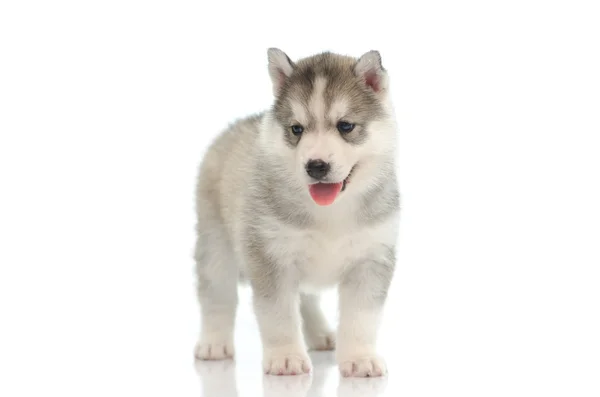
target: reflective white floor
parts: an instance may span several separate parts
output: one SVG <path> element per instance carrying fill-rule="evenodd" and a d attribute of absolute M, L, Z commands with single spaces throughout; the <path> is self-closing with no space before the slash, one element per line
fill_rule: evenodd
<path fill-rule="evenodd" d="M 261 384 L 263 396 L 273 397 L 286 396 L 291 397 L 324 396 L 364 397 L 384 395 L 388 381 L 387 377 L 359 379 L 354 378 L 339 378 L 332 352 L 316 352 L 310 354 L 313 365 L 313 371 L 310 375 L 294 376 L 273 376 L 263 375 Z M 251 385 L 245 383 L 244 375 L 239 372 L 246 371 L 256 372 L 257 366 L 238 365 L 232 360 L 217 362 L 200 361 L 196 362 L 196 370 L 200 378 L 203 396 L 215 396 L 230 397 L 253 396 L 259 395 L 257 390 L 253 389 Z"/>

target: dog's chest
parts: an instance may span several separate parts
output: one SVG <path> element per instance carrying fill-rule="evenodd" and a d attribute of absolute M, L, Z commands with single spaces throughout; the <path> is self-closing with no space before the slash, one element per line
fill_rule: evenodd
<path fill-rule="evenodd" d="M 335 225 L 337 227 L 321 227 L 302 230 L 290 228 L 279 229 L 272 237 L 269 244 L 271 253 L 278 258 L 282 266 L 289 266 L 295 269 L 299 277 L 301 286 L 307 289 L 326 287 L 337 283 L 346 267 L 373 256 L 385 245 L 393 244 L 395 233 L 387 223 L 373 227 L 361 226 L 349 223 Z"/>
<path fill-rule="evenodd" d="M 365 232 L 355 230 L 343 233 L 331 233 L 319 231 L 313 231 L 305 232 L 293 246 L 293 257 L 297 258 L 295 264 L 301 278 L 301 283 L 310 286 L 330 285 L 336 283 L 339 279 L 341 274 L 346 266 L 361 259 L 368 255 L 368 251 L 372 246 L 372 241 Z"/>

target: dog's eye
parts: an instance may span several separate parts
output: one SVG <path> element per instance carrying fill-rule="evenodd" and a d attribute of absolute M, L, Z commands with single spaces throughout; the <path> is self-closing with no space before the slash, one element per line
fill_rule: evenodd
<path fill-rule="evenodd" d="M 293 125 L 291 128 L 292 133 L 297 136 L 301 135 L 303 133 L 304 129 L 301 125 Z"/>
<path fill-rule="evenodd" d="M 345 134 L 349 133 L 350 132 L 354 129 L 355 125 L 354 124 L 343 121 L 341 121 L 337 123 L 337 128 L 340 133 Z"/>

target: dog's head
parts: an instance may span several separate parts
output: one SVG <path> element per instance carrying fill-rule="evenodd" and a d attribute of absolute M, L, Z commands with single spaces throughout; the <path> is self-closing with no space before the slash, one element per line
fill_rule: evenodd
<path fill-rule="evenodd" d="M 338 195 L 347 188 L 347 183 L 377 175 L 377 164 L 394 153 L 395 145 L 395 125 L 388 94 L 388 77 L 377 51 L 369 51 L 358 59 L 330 53 L 323 53 L 294 62 L 281 50 L 272 48 L 268 50 L 269 71 L 273 84 L 275 100 L 269 120 L 268 136 L 269 146 L 279 154 L 288 152 L 289 165 L 308 189 L 312 198 L 317 204 L 326 205 L 333 203 Z"/>

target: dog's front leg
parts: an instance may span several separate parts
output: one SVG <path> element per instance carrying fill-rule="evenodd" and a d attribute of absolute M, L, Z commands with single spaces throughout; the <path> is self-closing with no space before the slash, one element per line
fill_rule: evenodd
<path fill-rule="evenodd" d="M 361 262 L 350 269 L 344 276 L 339 286 L 340 321 L 339 319 L 337 358 L 341 374 L 345 376 L 365 377 L 370 376 L 382 376 L 387 372 L 384 360 L 376 354 L 376 342 L 381 314 L 393 273 L 395 261 L 394 248 L 389 248 L 380 258 Z"/>
<path fill-rule="evenodd" d="M 294 375 L 310 372 L 311 366 L 301 329 L 300 298 L 297 280 L 291 269 L 275 262 L 261 254 L 259 258 L 255 258 L 250 267 L 250 281 L 253 292 L 253 304 L 258 323 L 263 345 L 263 365 L 265 373 L 276 375 Z"/>

